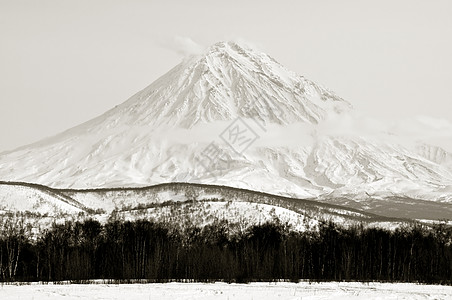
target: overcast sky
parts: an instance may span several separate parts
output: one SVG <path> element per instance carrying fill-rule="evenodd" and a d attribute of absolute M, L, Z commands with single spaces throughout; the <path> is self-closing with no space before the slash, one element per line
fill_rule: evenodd
<path fill-rule="evenodd" d="M 418 1 L 413 0 L 355 1 L 211 1 L 80 1 L 41 1 L 0 0 L 0 151 L 8 150 L 50 136 L 95 117 L 123 101 L 152 82 L 180 62 L 186 49 L 184 42 L 190 39 L 206 47 L 218 41 L 241 39 L 253 44 L 290 69 L 329 88 L 353 104 L 356 110 L 381 118 L 389 118 L 425 116 L 452 121 L 452 0 Z"/>

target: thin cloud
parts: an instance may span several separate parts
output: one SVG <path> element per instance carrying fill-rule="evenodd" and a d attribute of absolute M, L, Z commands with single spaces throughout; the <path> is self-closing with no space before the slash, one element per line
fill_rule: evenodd
<path fill-rule="evenodd" d="M 171 39 L 167 40 L 162 43 L 162 46 L 175 52 L 180 55 L 184 57 L 203 53 L 205 49 L 205 47 L 200 44 L 195 42 L 191 38 L 182 36 L 175 36 Z"/>
<path fill-rule="evenodd" d="M 370 138 L 376 140 L 385 141 L 411 147 L 421 142 L 426 143 L 440 147 L 452 154 L 452 123 L 448 120 L 424 116 L 420 116 L 412 118 L 390 119 L 379 119 L 354 112 L 349 112 L 331 116 L 314 128 L 317 136 L 344 136 Z"/>

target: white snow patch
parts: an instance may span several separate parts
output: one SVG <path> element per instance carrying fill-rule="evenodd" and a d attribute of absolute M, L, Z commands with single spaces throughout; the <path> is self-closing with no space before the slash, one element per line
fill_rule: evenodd
<path fill-rule="evenodd" d="M 310 299 L 363 299 L 367 300 L 388 299 L 452 299 L 452 286 L 428 285 L 422 285 L 407 283 L 378 283 L 336 282 L 314 283 L 302 282 L 300 283 L 262 283 L 240 284 L 212 283 L 213 284 L 193 283 L 139 284 L 124 284 L 120 285 L 114 284 L 69 285 L 41 284 L 17 285 L 1 285 L 0 290 L 0 296 L 1 300 L 30 299 L 36 300 L 51 299 L 62 299 L 73 300 L 88 299 L 92 300 L 109 299 L 125 299 L 132 300 L 136 299 L 183 300 L 193 299 L 202 300 L 225 300 L 229 299 L 240 300 L 248 300 L 255 299 L 264 300 L 285 299 L 289 300 Z"/>

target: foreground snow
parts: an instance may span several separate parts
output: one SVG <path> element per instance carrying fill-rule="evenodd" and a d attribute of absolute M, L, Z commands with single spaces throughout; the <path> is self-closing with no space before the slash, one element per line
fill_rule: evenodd
<path fill-rule="evenodd" d="M 236 284 L 216 283 L 212 284 L 192 283 L 144 284 L 125 284 L 121 285 L 109 284 L 75 285 L 45 285 L 41 284 L 23 285 L 4 285 L 0 287 L 0 299 L 4 300 L 9 299 L 98 299 L 168 299 L 172 300 L 179 299 L 195 299 L 199 300 L 214 299 L 257 299 L 261 300 L 272 299 L 374 299 L 452 299 L 452 286 L 422 285 L 400 283 L 396 284 L 384 283 L 339 283 L 335 282 L 323 283 L 308 283 L 304 282 L 299 284 L 289 283 L 266 283 Z"/>

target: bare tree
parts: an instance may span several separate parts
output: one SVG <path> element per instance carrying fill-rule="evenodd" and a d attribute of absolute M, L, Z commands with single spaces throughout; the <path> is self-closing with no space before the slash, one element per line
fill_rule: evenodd
<path fill-rule="evenodd" d="M 27 238 L 31 232 L 31 224 L 26 224 L 24 215 L 14 214 L 2 217 L 0 232 L 5 244 L 6 253 L 3 253 L 3 249 L 0 250 L 0 259 L 1 271 L 3 278 L 15 279 L 14 278 L 16 274 L 19 260 L 22 248 L 25 243 Z M 5 256 L 6 261 L 6 265 L 4 266 L 3 260 Z"/>

